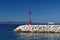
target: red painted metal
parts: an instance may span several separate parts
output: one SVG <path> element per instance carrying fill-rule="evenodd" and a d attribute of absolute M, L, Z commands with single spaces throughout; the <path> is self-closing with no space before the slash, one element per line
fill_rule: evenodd
<path fill-rule="evenodd" d="M 28 25 L 31 25 L 32 24 L 31 15 L 32 13 L 30 9 L 28 13 L 29 15 Z"/>
<path fill-rule="evenodd" d="M 28 25 L 31 25 L 32 23 L 31 18 L 29 18 Z"/>

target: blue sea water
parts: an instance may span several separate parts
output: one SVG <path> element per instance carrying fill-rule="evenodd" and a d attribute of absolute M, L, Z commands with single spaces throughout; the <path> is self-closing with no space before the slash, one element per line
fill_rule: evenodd
<path fill-rule="evenodd" d="M 20 25 L 21 24 L 0 24 L 0 40 L 60 40 L 60 33 L 16 33 L 12 31 L 14 29 Z"/>

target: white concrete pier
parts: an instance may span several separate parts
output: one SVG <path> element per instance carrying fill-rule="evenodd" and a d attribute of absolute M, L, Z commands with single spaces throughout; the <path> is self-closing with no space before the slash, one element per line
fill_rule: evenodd
<path fill-rule="evenodd" d="M 12 31 L 17 32 L 47 32 L 50 33 L 48 32 L 55 33 L 60 33 L 60 25 L 22 25 L 20 26 L 19 26 L 15 29 Z"/>

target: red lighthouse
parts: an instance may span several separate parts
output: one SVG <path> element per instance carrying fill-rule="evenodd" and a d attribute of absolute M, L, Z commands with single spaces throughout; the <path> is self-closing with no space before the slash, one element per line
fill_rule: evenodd
<path fill-rule="evenodd" d="M 28 13 L 29 14 L 28 23 L 28 25 L 31 25 L 32 23 L 31 17 L 32 11 L 30 9 Z"/>

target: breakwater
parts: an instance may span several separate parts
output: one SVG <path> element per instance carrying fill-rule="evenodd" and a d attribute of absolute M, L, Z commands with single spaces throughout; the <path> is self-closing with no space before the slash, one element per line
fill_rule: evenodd
<path fill-rule="evenodd" d="M 43 33 L 41 32 L 46 33 L 60 33 L 60 25 L 20 25 L 22 26 L 18 26 L 18 27 L 12 31 L 16 32 L 29 32 L 27 33 L 32 32 L 38 33 L 36 32 Z"/>

